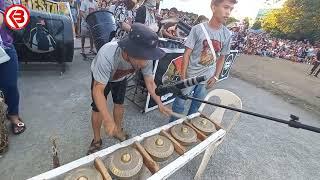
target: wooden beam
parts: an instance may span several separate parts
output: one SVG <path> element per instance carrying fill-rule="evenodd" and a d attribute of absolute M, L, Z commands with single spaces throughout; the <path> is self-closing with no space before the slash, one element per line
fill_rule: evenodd
<path fill-rule="evenodd" d="M 150 156 L 142 145 L 137 141 L 133 143 L 133 146 L 139 151 L 143 158 L 143 161 L 146 166 L 151 172 L 153 174 L 154 174 L 160 170 L 160 167 L 158 163 L 153 160 L 151 156 Z"/>
<path fill-rule="evenodd" d="M 185 121 L 182 123 L 188 126 L 193 129 L 196 133 L 197 134 L 197 138 L 202 141 L 204 141 L 207 137 L 204 133 L 199 130 L 190 123 L 186 121 Z"/>
<path fill-rule="evenodd" d="M 168 138 L 173 144 L 176 152 L 180 155 L 182 155 L 187 151 L 185 147 L 182 145 L 176 140 L 168 133 L 165 131 L 163 130 L 159 133 L 162 135 Z"/>
<path fill-rule="evenodd" d="M 96 159 L 95 157 L 94 164 L 95 168 L 100 172 L 103 178 L 103 180 L 112 180 L 112 179 L 109 173 L 108 172 L 108 171 L 101 159 L 98 156 Z"/>
<path fill-rule="evenodd" d="M 187 152 L 182 156 L 179 157 L 169 164 L 161 169 L 160 171 L 148 178 L 148 180 L 153 180 L 166 179 L 171 175 L 182 167 L 187 163 L 204 151 L 207 149 L 210 144 L 215 143 L 220 139 L 223 138 L 226 132 L 222 129 L 211 135 L 204 141 L 200 143 Z"/>

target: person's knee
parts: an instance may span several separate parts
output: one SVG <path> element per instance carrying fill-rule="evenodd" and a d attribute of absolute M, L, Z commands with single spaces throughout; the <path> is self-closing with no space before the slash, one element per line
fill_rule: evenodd
<path fill-rule="evenodd" d="M 182 113 L 184 110 L 185 100 L 182 99 L 177 97 L 174 102 L 172 108 L 173 111 L 175 112 Z"/>
<path fill-rule="evenodd" d="M 124 109 L 124 105 L 122 104 L 114 104 L 114 109 L 119 111 L 123 111 Z"/>

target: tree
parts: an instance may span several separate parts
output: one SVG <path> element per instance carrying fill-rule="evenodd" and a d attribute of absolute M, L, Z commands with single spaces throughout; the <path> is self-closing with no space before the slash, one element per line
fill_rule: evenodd
<path fill-rule="evenodd" d="M 245 29 L 248 29 L 250 25 L 250 19 L 251 18 L 247 17 L 242 21 L 244 21 L 244 25 Z"/>
<path fill-rule="evenodd" d="M 229 17 L 226 23 L 226 25 L 228 25 L 232 23 L 239 22 L 239 20 L 233 17 Z"/>
<path fill-rule="evenodd" d="M 262 21 L 262 25 L 263 29 L 275 36 L 279 36 L 291 39 L 295 39 L 299 40 L 304 39 L 309 39 L 313 41 L 317 41 L 320 40 L 320 6 L 319 0 L 287 0 L 283 8 L 274 10 L 268 13 Z"/>
<path fill-rule="evenodd" d="M 262 28 L 261 21 L 259 18 L 258 20 L 256 20 L 252 27 L 252 29 L 257 30 L 261 29 Z"/>

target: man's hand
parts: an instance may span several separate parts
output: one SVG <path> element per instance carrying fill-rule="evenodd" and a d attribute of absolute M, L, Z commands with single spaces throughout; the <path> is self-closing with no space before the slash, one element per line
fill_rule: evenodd
<path fill-rule="evenodd" d="M 171 116 L 172 112 L 172 110 L 168 108 L 163 105 L 159 105 L 159 111 L 163 114 L 168 117 Z"/>
<path fill-rule="evenodd" d="M 117 128 L 114 122 L 112 121 L 103 121 L 104 128 L 106 132 L 106 134 L 110 136 L 114 136 L 117 132 L 116 133 L 117 129 L 115 128 Z"/>
<path fill-rule="evenodd" d="M 210 78 L 207 83 L 207 89 L 208 89 L 212 88 L 217 81 L 215 76 L 214 76 Z"/>

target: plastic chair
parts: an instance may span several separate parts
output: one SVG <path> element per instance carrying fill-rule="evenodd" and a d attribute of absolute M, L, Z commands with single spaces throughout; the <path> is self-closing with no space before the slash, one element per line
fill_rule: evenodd
<path fill-rule="evenodd" d="M 242 109 L 242 102 L 240 98 L 238 96 L 231 92 L 227 90 L 221 89 L 216 89 L 210 92 L 209 92 L 205 99 L 205 101 L 207 101 L 211 98 L 216 96 L 217 97 L 221 100 L 220 104 L 228 106 L 233 105 L 238 109 Z M 211 144 L 205 152 L 202 161 L 194 178 L 195 180 L 201 179 L 201 178 L 206 167 L 210 159 L 210 158 L 219 145 L 223 142 L 224 138 L 217 142 L 218 143 Z M 218 107 L 215 110 L 209 117 L 211 119 L 216 123 L 221 126 L 223 117 L 226 109 Z M 241 113 L 237 112 L 233 117 L 231 121 L 227 126 L 228 127 L 221 127 L 228 133 L 231 129 L 236 123 L 239 119 Z M 206 105 L 207 104 L 203 103 L 202 104 L 199 109 L 200 114 L 204 109 Z"/>

